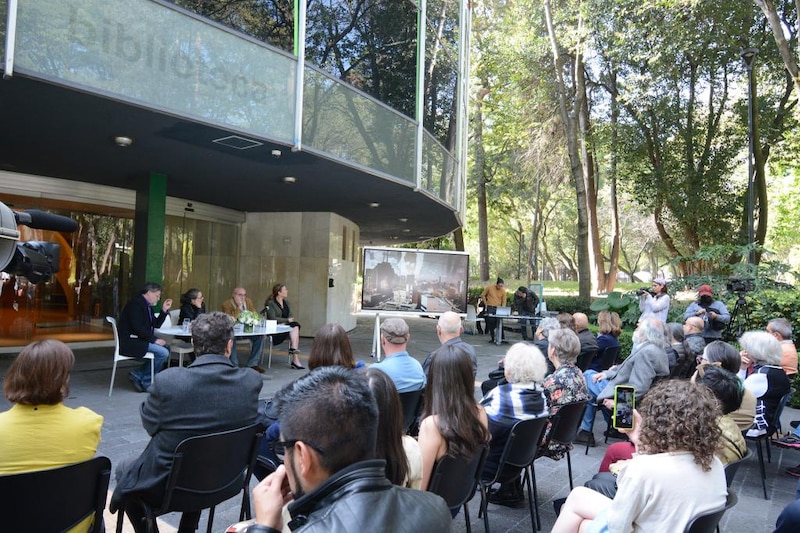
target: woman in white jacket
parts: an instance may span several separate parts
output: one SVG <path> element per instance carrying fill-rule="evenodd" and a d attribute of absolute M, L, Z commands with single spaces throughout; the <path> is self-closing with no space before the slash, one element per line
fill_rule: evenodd
<path fill-rule="evenodd" d="M 670 298 L 667 292 L 667 285 L 665 279 L 660 277 L 654 279 L 652 283 L 652 291 L 641 290 L 639 297 L 639 308 L 642 313 L 639 319 L 639 323 L 650 317 L 654 317 L 660 319 L 663 323 L 667 323 L 667 317 L 669 312 L 670 302 Z"/>

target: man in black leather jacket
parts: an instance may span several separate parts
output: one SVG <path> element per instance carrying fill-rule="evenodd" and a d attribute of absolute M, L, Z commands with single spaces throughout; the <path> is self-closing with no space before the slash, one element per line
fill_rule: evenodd
<path fill-rule="evenodd" d="M 385 460 L 374 458 L 377 435 L 378 413 L 376 404 L 364 377 L 343 367 L 321 367 L 300 378 L 278 393 L 282 444 L 285 451 L 285 463 L 253 489 L 257 524 L 246 529 L 248 533 L 275 533 L 283 529 L 282 507 L 286 502 L 291 519 L 288 525 L 292 531 L 321 532 L 386 531 L 416 533 L 423 531 L 450 531 L 452 517 L 443 499 L 432 493 L 392 485 L 385 476 Z"/>

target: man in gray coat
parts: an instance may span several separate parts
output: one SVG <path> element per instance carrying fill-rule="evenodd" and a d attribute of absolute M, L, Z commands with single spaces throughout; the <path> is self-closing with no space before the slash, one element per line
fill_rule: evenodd
<path fill-rule="evenodd" d="M 637 398 L 651 387 L 656 378 L 669 376 L 668 357 L 665 350 L 667 345 L 661 320 L 651 317 L 641 322 L 633 335 L 634 348 L 629 357 L 620 364 L 600 373 L 589 369 L 583 373 L 591 396 L 609 408 L 613 407 L 614 388 L 618 385 L 629 385 L 635 388 Z M 575 443 L 589 443 L 590 447 L 594 445 L 594 437 L 591 431 L 596 410 L 596 403 L 589 402 Z"/>
<path fill-rule="evenodd" d="M 123 462 L 116 469 L 117 484 L 109 508 L 114 513 L 129 495 L 135 495 L 154 507 L 158 507 L 162 501 L 174 453 L 179 443 L 187 438 L 239 428 L 255 423 L 258 413 L 258 398 L 262 385 L 261 376 L 245 368 L 238 368 L 229 360 L 234 343 L 233 319 L 225 313 L 213 312 L 199 316 L 192 324 L 192 336 L 196 359 L 188 368 L 174 367 L 157 374 L 149 395 L 141 407 L 142 424 L 152 438 L 140 456 Z M 136 532 L 145 531 L 143 509 L 127 500 L 125 509 Z M 183 513 L 179 529 L 180 533 L 196 531 L 199 513 Z"/>

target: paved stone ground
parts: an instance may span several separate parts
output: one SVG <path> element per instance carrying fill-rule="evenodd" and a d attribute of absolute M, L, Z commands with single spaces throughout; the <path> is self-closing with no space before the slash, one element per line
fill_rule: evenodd
<path fill-rule="evenodd" d="M 127 457 L 139 454 L 149 440 L 140 423 L 139 406 L 146 396 L 133 391 L 126 377 L 131 363 L 120 363 L 113 395 L 108 398 L 112 348 L 106 347 L 76 348 L 77 363 L 71 377 L 71 393 L 66 403 L 71 406 L 87 406 L 105 417 L 99 453 L 110 458 L 114 466 Z M 800 463 L 800 452 L 773 447 L 772 462 L 766 465 L 768 499 L 764 501 L 756 455 L 741 467 L 732 486 L 739 497 L 739 503 L 722 518 L 721 532 L 767 533 L 772 531 L 778 514 L 794 497 L 798 481 L 783 473 L 785 468 Z M 541 458 L 535 463 L 542 527 L 542 531 L 549 531 L 555 521 L 552 500 L 568 495 L 567 462 Z M 490 526 L 494 532 L 528 532 L 533 530 L 527 508 L 513 509 L 489 505 Z M 599 419 L 595 427 L 595 436 L 601 444 L 584 455 L 582 447 L 572 454 L 573 479 L 576 485 L 582 484 L 596 472 L 605 448 L 602 444 L 603 423 Z M 438 346 L 433 319 L 408 317 L 412 337 L 409 344 L 409 352 L 421 362 L 427 354 Z M 277 346 L 274 352 L 273 365 L 264 382 L 260 397 L 269 399 L 280 387 L 301 375 L 301 371 L 290 369 L 284 346 Z M 487 336 L 464 335 L 464 339 L 475 346 L 479 363 L 478 379 L 483 379 L 508 347 L 489 344 Z M 374 318 L 362 317 L 350 336 L 357 357 L 369 362 L 374 328 Z M 238 520 L 239 500 L 233 499 L 217 507 L 213 531 L 221 531 Z M 473 531 L 483 531 L 483 520 L 478 518 L 479 496 L 475 496 L 469 507 Z M 160 518 L 161 532 L 175 531 L 180 515 L 170 514 Z M 462 512 L 453 522 L 453 531 L 459 532 L 467 530 Z M 785 428 L 789 420 L 800 418 L 800 412 L 787 408 L 783 418 Z M 0 358 L 0 374 L 4 374 L 13 356 L 3 354 Z M 107 529 L 114 530 L 117 515 L 107 515 Z M 306 354 L 312 339 L 303 338 L 301 342 L 301 351 Z M 199 531 L 205 531 L 207 513 L 203 513 Z M 519 334 L 510 333 L 510 343 L 519 341 Z M 0 397 L 0 410 L 8 408 L 8 402 Z M 242 363 L 247 359 L 243 346 L 239 351 Z M 479 383 L 476 383 L 476 398 L 480 395 Z"/>

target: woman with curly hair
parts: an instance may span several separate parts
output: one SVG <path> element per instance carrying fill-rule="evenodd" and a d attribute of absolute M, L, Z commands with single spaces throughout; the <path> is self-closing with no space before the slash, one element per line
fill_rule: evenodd
<path fill-rule="evenodd" d="M 474 381 L 471 357 L 459 344 L 441 346 L 435 353 L 428 372 L 428 383 L 424 395 L 424 410 L 418 438 L 423 460 L 423 477 L 420 489 L 427 490 L 436 462 L 444 456 L 448 455 L 459 458 L 471 458 L 490 438 L 487 416 L 483 407 L 477 404 L 474 398 Z"/>
<path fill-rule="evenodd" d="M 724 507 L 728 495 L 723 465 L 714 454 L 720 437 L 720 431 L 717 420 L 721 413 L 719 403 L 708 387 L 681 380 L 670 380 L 657 385 L 649 391 L 640 411 L 634 411 L 634 428 L 629 435 L 639 454 L 624 465 L 617 476 L 618 492 L 613 500 L 586 487 L 575 488 L 569 495 L 553 528 L 553 533 L 616 531 L 649 532 L 654 531 L 682 531 L 694 517 Z"/>

